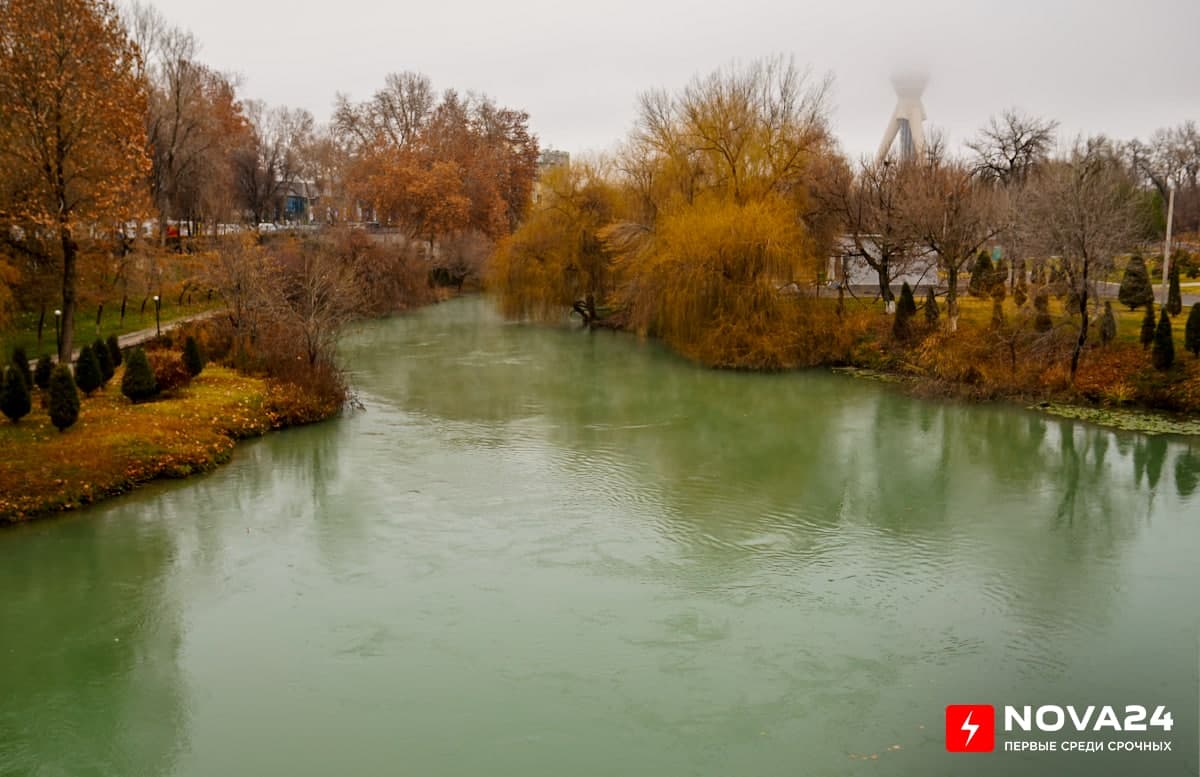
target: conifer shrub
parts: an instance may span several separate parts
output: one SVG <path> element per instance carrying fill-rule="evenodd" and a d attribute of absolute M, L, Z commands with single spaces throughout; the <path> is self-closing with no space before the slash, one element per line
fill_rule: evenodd
<path fill-rule="evenodd" d="M 1013 294 L 1014 301 L 1017 307 L 1023 307 L 1028 299 L 1028 288 L 1024 261 L 1023 260 L 1016 263 L 1016 282 Z"/>
<path fill-rule="evenodd" d="M 1125 269 L 1118 293 L 1118 299 L 1120 303 L 1128 306 L 1131 311 L 1153 302 L 1153 293 L 1149 278 L 1149 274 L 1144 261 L 1140 255 L 1135 255 L 1130 260 Z"/>
<path fill-rule="evenodd" d="M 22 347 L 18 346 L 13 349 L 11 362 L 21 376 L 25 381 L 27 389 L 32 389 L 34 385 L 33 377 L 29 365 L 29 359 Z"/>
<path fill-rule="evenodd" d="M 906 281 L 902 288 L 896 311 L 893 327 L 894 336 L 899 339 L 906 339 L 911 335 L 912 320 L 918 312 L 911 288 Z"/>
<path fill-rule="evenodd" d="M 927 325 L 932 329 L 936 326 L 940 316 L 940 312 L 934 289 L 931 285 L 928 288 L 924 307 L 925 319 Z"/>
<path fill-rule="evenodd" d="M 48 388 L 51 375 L 54 365 L 53 361 L 50 356 L 43 354 L 38 360 L 34 372 L 34 383 L 40 389 L 45 390 Z"/>
<path fill-rule="evenodd" d="M 1196 357 L 1200 357 L 1200 303 L 1194 303 L 1191 309 L 1185 327 L 1185 349 L 1190 352 Z"/>
<path fill-rule="evenodd" d="M 1178 263 L 1173 263 L 1169 272 L 1168 296 L 1166 309 L 1169 314 L 1176 317 L 1182 313 L 1182 301 L 1180 285 L 1180 269 Z"/>
<path fill-rule="evenodd" d="M 115 370 L 107 345 L 102 339 L 97 338 L 92 346 L 92 350 L 96 357 L 99 365 L 102 379 L 102 385 L 106 385 L 113 377 Z"/>
<path fill-rule="evenodd" d="M 91 346 L 84 345 L 76 361 L 75 378 L 75 384 L 88 396 L 103 384 L 103 378 L 100 365 Z"/>
<path fill-rule="evenodd" d="M 1042 333 L 1048 332 L 1053 328 L 1053 323 L 1049 308 L 1049 295 L 1044 287 L 1037 291 L 1033 299 L 1034 309 L 1035 307 L 1034 328 L 1037 332 Z"/>
<path fill-rule="evenodd" d="M 1115 339 L 1117 332 L 1117 323 L 1111 306 L 1111 302 L 1106 301 L 1099 323 L 1099 335 L 1101 343 L 1106 345 Z"/>
<path fill-rule="evenodd" d="M 106 343 L 114 369 L 122 364 L 122 354 L 117 336 L 114 334 L 108 337 Z"/>
<path fill-rule="evenodd" d="M 75 381 L 68 366 L 60 364 L 54 368 L 51 374 L 48 391 L 49 395 L 49 414 L 51 422 L 61 433 L 78 421 L 80 406 L 80 401 Z"/>
<path fill-rule="evenodd" d="M 4 367 L 3 373 L 0 377 L 0 411 L 15 424 L 28 414 L 32 408 L 29 387 L 23 376 L 14 366 Z"/>
<path fill-rule="evenodd" d="M 985 297 L 990 296 L 994 279 L 994 267 L 989 254 L 985 251 L 980 251 L 973 266 L 968 286 L 968 293 L 976 297 Z"/>
<path fill-rule="evenodd" d="M 194 336 L 189 335 L 186 340 L 183 351 L 183 363 L 191 377 L 199 376 L 205 365 L 205 360 L 203 352 Z"/>
<path fill-rule="evenodd" d="M 127 356 L 121 388 L 123 394 L 133 402 L 141 402 L 152 398 L 158 394 L 159 390 L 155 376 L 145 351 L 140 348 L 135 348 Z"/>
<path fill-rule="evenodd" d="M 1144 350 L 1150 347 L 1154 339 L 1156 328 L 1156 323 L 1153 300 L 1145 304 L 1145 313 L 1141 327 L 1139 340 Z"/>
<path fill-rule="evenodd" d="M 1152 361 L 1155 368 L 1162 371 L 1169 370 L 1174 363 L 1175 356 L 1172 325 L 1166 309 L 1164 308 L 1155 331 L 1152 349 Z"/>
<path fill-rule="evenodd" d="M 159 393 L 171 392 L 190 383 L 192 376 L 185 364 L 183 356 L 177 352 L 161 350 L 153 350 L 145 353 L 155 378 Z"/>

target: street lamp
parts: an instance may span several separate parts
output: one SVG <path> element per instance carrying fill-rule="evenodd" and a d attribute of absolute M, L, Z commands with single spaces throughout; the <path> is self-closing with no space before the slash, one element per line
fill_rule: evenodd
<path fill-rule="evenodd" d="M 152 297 L 155 304 L 156 326 L 156 335 L 161 337 L 161 329 L 160 316 L 161 302 L 159 294 Z"/>
<path fill-rule="evenodd" d="M 1172 231 L 1173 213 L 1175 197 L 1175 188 L 1172 184 L 1169 189 L 1167 218 L 1166 223 L 1166 231 L 1164 247 L 1163 273 L 1162 277 L 1163 289 L 1162 305 L 1167 305 L 1169 298 L 1169 280 L 1171 253 Z"/>
<path fill-rule="evenodd" d="M 55 317 L 56 341 L 56 353 L 61 354 L 62 345 L 61 330 L 61 317 L 62 313 L 61 309 L 55 309 L 54 313 Z"/>

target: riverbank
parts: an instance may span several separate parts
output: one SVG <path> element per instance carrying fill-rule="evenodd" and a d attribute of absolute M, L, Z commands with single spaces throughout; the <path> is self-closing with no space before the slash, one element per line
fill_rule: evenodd
<path fill-rule="evenodd" d="M 158 478 L 179 478 L 210 470 L 228 460 L 237 441 L 296 424 L 319 420 L 336 412 L 336 408 L 309 406 L 290 385 L 240 373 L 212 364 L 186 386 L 154 402 L 131 404 L 120 392 L 121 369 L 106 387 L 83 399 L 79 422 L 61 434 L 51 425 L 46 411 L 35 398 L 33 412 L 18 424 L 0 423 L 0 448 L 6 452 L 0 463 L 0 526 L 85 506 L 129 491 L 139 485 Z"/>

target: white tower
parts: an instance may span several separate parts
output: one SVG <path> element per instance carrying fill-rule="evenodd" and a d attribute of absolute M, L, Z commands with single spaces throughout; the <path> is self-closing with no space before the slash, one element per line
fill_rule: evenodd
<path fill-rule="evenodd" d="M 882 162 L 892 150 L 893 144 L 898 145 L 897 153 L 900 160 L 907 161 L 917 158 L 925 152 L 925 139 L 923 126 L 926 116 L 921 99 L 926 83 L 925 76 L 894 76 L 892 80 L 897 96 L 897 104 L 889 122 L 877 155 L 877 161 Z"/>

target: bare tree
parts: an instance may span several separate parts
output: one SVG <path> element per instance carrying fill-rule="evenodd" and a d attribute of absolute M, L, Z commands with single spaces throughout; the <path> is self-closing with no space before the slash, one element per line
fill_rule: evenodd
<path fill-rule="evenodd" d="M 1013 108 L 1005 111 L 998 117 L 993 116 L 989 121 L 967 145 L 974 154 L 975 171 L 983 179 L 997 182 L 1004 186 L 1021 184 L 1037 166 L 1044 163 L 1049 157 L 1054 145 L 1058 122 L 1029 116 Z"/>
<path fill-rule="evenodd" d="M 907 270 L 913 258 L 922 251 L 916 231 L 905 217 L 906 182 L 911 178 L 912 165 L 888 158 L 879 163 L 863 159 L 858 170 L 851 178 L 848 170 L 841 173 L 842 180 L 835 187 L 831 205 L 840 215 L 851 250 L 849 255 L 864 262 L 876 272 L 881 296 L 889 313 L 894 312 L 894 295 L 891 289 L 892 281 Z"/>
<path fill-rule="evenodd" d="M 243 146 L 234 152 L 234 164 L 237 188 L 243 207 L 252 214 L 255 222 L 264 221 L 278 213 L 288 188 L 300 178 L 303 157 L 300 150 L 311 142 L 315 123 L 311 114 L 306 110 L 281 107 L 270 109 L 261 101 L 248 101 L 245 105 L 246 117 L 250 126 L 250 134 Z"/>
<path fill-rule="evenodd" d="M 397 74 L 389 74 L 385 80 L 385 86 L 363 103 L 353 104 L 346 95 L 337 95 L 333 123 L 334 131 L 338 138 L 357 149 L 381 144 L 401 148 L 411 145 L 428 122 L 433 112 L 437 96 L 428 77 L 415 72 L 404 72 Z"/>
<path fill-rule="evenodd" d="M 981 181 L 970 165 L 962 161 L 934 159 L 913 168 L 905 204 L 905 217 L 913 233 L 924 248 L 935 254 L 947 281 L 947 324 L 950 332 L 957 331 L 958 315 L 958 277 L 979 251 L 1003 232 L 1007 228 L 1004 192 Z"/>
<path fill-rule="evenodd" d="M 1135 237 L 1138 216 L 1135 186 L 1112 143 L 1101 136 L 1077 140 L 1067 155 L 1048 164 L 1028 193 L 1026 214 L 1022 227 L 1042 253 L 1059 257 L 1069 287 L 1078 297 L 1079 333 L 1071 355 L 1070 374 L 1074 380 L 1082 351 L 1087 341 L 1090 316 L 1089 305 L 1091 286 L 1111 267 L 1114 256 L 1128 247 Z"/>

